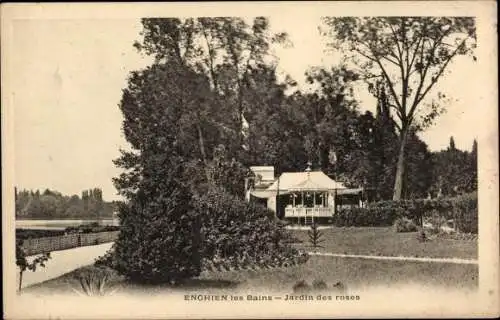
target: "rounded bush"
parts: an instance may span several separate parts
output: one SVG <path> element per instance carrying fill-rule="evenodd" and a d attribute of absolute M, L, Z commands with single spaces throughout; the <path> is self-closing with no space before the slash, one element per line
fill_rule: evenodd
<path fill-rule="evenodd" d="M 325 290 L 327 289 L 327 285 L 323 280 L 319 280 L 317 279 L 313 281 L 312 286 L 315 290 Z"/>
<path fill-rule="evenodd" d="M 310 291 L 311 290 L 311 286 L 304 280 L 299 280 L 301 281 L 297 281 L 293 286 L 293 292 L 296 293 L 306 293 Z"/>
<path fill-rule="evenodd" d="M 203 239 L 201 250 L 203 257 L 210 260 L 218 259 L 229 262 L 233 267 L 244 265 L 254 265 L 264 267 L 280 267 L 286 262 L 290 262 L 301 255 L 299 251 L 290 245 L 295 241 L 291 234 L 279 220 L 275 217 L 275 213 L 264 207 L 247 202 L 240 198 L 215 188 L 195 198 L 193 211 L 202 218 L 201 235 Z"/>

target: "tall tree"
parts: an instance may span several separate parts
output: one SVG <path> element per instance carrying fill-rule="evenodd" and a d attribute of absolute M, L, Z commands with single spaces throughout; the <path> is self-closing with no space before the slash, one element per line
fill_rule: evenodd
<path fill-rule="evenodd" d="M 177 153 L 184 161 L 197 160 L 202 161 L 206 177 L 206 183 L 210 182 L 208 175 L 208 159 L 218 138 L 218 130 L 211 124 L 213 105 L 211 104 L 209 87 L 207 78 L 174 61 L 155 65 L 138 72 L 133 72 L 129 80 L 129 86 L 124 91 L 120 107 L 125 117 L 124 128 L 125 137 L 130 143 L 133 151 L 122 151 L 122 156 L 116 164 L 130 170 L 123 173 L 116 181 L 120 187 L 119 192 L 126 197 L 135 193 L 137 185 L 144 164 L 141 161 L 142 153 L 151 149 L 150 143 L 157 143 L 155 147 L 163 153 L 166 147 L 173 143 Z M 152 141 L 150 136 L 154 136 L 156 140 Z"/>
<path fill-rule="evenodd" d="M 455 142 L 453 136 L 450 137 L 449 145 L 448 149 L 454 151 L 452 150 L 456 150 Z"/>
<path fill-rule="evenodd" d="M 447 149 L 436 152 L 434 152 L 432 156 L 433 160 L 433 174 L 434 178 L 433 185 L 433 189 L 436 190 L 443 195 L 451 196 L 463 193 L 477 191 L 477 156 L 474 155 L 474 150 L 471 152 L 463 151 L 451 145 Z"/>
<path fill-rule="evenodd" d="M 390 105 L 398 120 L 399 148 L 393 199 L 398 200 L 402 197 L 405 165 L 405 150 L 411 128 L 425 129 L 442 111 L 438 101 L 433 100 L 429 101 L 431 91 L 449 68 L 451 62 L 458 56 L 472 54 L 476 45 L 475 18 L 466 17 L 328 17 L 323 19 L 327 28 L 322 34 L 331 37 L 330 46 L 343 52 L 346 58 L 359 67 L 364 79 L 372 85 L 376 81 L 381 81 L 387 85 Z M 440 92 L 437 99 L 446 97 Z"/>
<path fill-rule="evenodd" d="M 309 122 L 309 135 L 315 154 L 313 160 L 323 170 L 330 173 L 336 172 L 349 172 L 350 159 L 356 149 L 356 129 L 357 105 L 352 95 L 352 82 L 357 79 L 357 75 L 343 66 L 328 69 L 318 68 L 312 68 L 306 72 L 306 80 L 316 88 L 308 104 L 304 104 L 304 111 Z M 331 153 L 335 153 L 337 161 L 334 169 L 331 160 Z"/>
<path fill-rule="evenodd" d="M 390 107 L 386 93 L 386 88 L 380 84 L 373 93 L 377 99 L 377 109 L 374 132 L 374 146 L 373 150 L 375 154 L 374 156 L 376 164 L 375 169 L 378 172 L 376 184 L 373 186 L 377 192 L 376 198 L 386 200 L 392 197 L 393 190 L 397 156 L 397 134 L 395 124 L 390 112 Z"/>
<path fill-rule="evenodd" d="M 203 76 L 174 60 L 156 63 L 142 71 L 133 73 L 129 80 L 128 87 L 124 90 L 120 108 L 124 116 L 123 128 L 125 137 L 132 147 L 132 151 L 124 151 L 114 163 L 126 171 L 114 180 L 117 190 L 127 199 L 127 203 L 121 204 L 119 213 L 122 229 L 120 236 L 116 243 L 115 252 L 119 270 L 130 278 L 139 281 L 173 281 L 196 275 L 200 272 L 199 239 L 200 228 L 197 215 L 191 209 L 191 191 L 186 179 L 186 164 L 194 159 L 203 157 L 196 143 L 198 135 L 197 128 L 192 123 L 199 120 L 195 113 L 198 106 L 202 109 L 206 101 L 206 89 L 209 81 Z"/>
<path fill-rule="evenodd" d="M 404 186 L 405 194 L 405 198 L 425 198 L 427 195 L 433 181 L 432 166 L 432 157 L 430 152 L 426 143 L 419 138 L 415 131 L 409 133 L 406 151 L 407 170 L 404 178 L 405 188 Z"/>
<path fill-rule="evenodd" d="M 478 146 L 477 141 L 478 140 L 474 139 L 471 153 L 469 155 L 469 164 L 467 172 L 468 173 L 467 188 L 468 191 L 477 191 L 478 185 L 478 172 L 477 168 L 478 164 Z"/>
<path fill-rule="evenodd" d="M 261 17 L 255 17 L 250 25 L 243 18 L 229 17 L 206 17 L 193 19 L 150 18 L 142 19 L 144 29 L 142 33 L 143 39 L 141 43 L 137 42 L 135 46 L 143 52 L 154 57 L 156 61 L 176 61 L 198 72 L 204 73 L 210 81 L 210 85 L 214 90 L 218 113 L 225 116 L 217 118 L 212 116 L 212 123 L 216 124 L 222 136 L 220 137 L 230 155 L 238 157 L 243 150 L 247 123 L 245 117 L 256 107 L 248 94 L 252 82 L 251 78 L 254 70 L 273 65 L 273 58 L 270 49 L 272 43 L 285 43 L 286 35 L 282 33 L 272 34 L 269 30 L 269 22 L 267 18 Z M 205 154 L 211 154 L 211 150 L 206 150 Z M 199 118 L 207 117 L 200 113 Z"/>

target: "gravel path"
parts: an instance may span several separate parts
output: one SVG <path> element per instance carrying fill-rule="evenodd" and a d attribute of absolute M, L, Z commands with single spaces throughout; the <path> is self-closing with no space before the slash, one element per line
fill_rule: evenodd
<path fill-rule="evenodd" d="M 385 260 L 405 261 L 420 262 L 426 262 L 443 263 L 466 264 L 478 264 L 478 260 L 471 259 L 451 258 L 441 258 L 419 257 L 391 256 L 384 256 L 364 255 L 342 254 L 333 253 L 313 252 L 308 252 L 309 255 L 324 256 L 338 257 L 349 258 L 359 258 L 364 259 Z"/>

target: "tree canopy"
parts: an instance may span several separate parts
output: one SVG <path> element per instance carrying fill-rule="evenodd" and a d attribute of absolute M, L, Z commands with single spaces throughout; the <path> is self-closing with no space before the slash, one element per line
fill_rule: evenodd
<path fill-rule="evenodd" d="M 428 126 L 443 110 L 442 102 L 446 95 L 438 92 L 437 99 L 429 100 L 431 91 L 446 72 L 450 71 L 449 64 L 459 55 L 470 55 L 476 60 L 473 54 L 476 46 L 476 37 L 475 20 L 471 17 L 327 17 L 323 19 L 325 27 L 322 33 L 330 39 L 329 45 L 333 49 L 342 52 L 344 58 L 359 68 L 359 72 L 371 90 L 381 84 L 394 117 L 399 134 L 399 150 L 396 176 L 394 186 L 394 199 L 401 199 L 403 192 L 403 180 L 405 176 L 405 158 L 408 133 L 413 129 L 421 130 Z"/>
<path fill-rule="evenodd" d="M 46 189 L 42 192 L 38 190 L 17 190 L 17 187 L 15 191 L 16 218 L 19 219 L 60 219 L 71 218 L 78 219 L 87 218 L 91 219 L 106 218 L 111 218 L 115 209 L 113 202 L 107 202 L 102 199 L 102 190 L 99 188 L 94 188 L 82 191 L 82 196 L 75 195 L 69 196 L 54 190 Z"/>

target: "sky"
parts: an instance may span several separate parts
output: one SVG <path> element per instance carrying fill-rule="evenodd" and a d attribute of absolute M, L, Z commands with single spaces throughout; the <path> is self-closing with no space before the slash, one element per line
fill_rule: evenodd
<path fill-rule="evenodd" d="M 66 194 L 80 194 L 82 190 L 101 186 L 105 200 L 118 199 L 111 179 L 121 173 L 111 161 L 119 156 L 119 149 L 127 146 L 121 131 L 122 117 L 118 105 L 129 72 L 146 66 L 150 61 L 136 52 L 131 44 L 140 38 L 141 25 L 138 19 L 31 19 L 13 21 L 10 71 L 13 75 L 11 79 L 14 129 L 15 184 L 18 188 L 37 189 L 52 188 Z M 474 138 L 481 123 L 476 107 L 481 103 L 474 93 L 474 84 L 481 82 L 472 60 L 462 60 L 452 65 L 453 73 L 438 84 L 440 90 L 453 96 L 455 100 L 433 126 L 421 135 L 431 150 L 445 149 L 452 135 L 458 148 L 470 150 Z M 287 31 L 294 47 L 277 50 L 280 70 L 288 74 L 300 83 L 304 81 L 304 73 L 307 68 L 318 65 L 332 65 L 334 58 L 324 53 L 324 40 L 318 34 L 319 19 L 303 19 L 299 25 L 293 15 L 284 15 L 279 19 L 271 20 L 271 27 L 276 32 Z M 360 90 L 358 97 L 362 109 L 374 110 L 374 100 Z"/>

